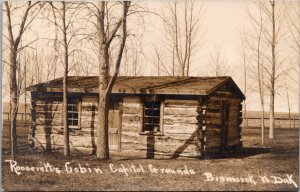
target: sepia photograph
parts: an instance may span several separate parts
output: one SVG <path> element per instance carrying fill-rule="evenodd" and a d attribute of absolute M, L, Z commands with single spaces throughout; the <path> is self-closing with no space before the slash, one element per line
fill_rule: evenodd
<path fill-rule="evenodd" d="M 1 191 L 299 191 L 299 96 L 300 38 L 300 1 L 274 0 L 199 0 L 73 1 L 12 1 L 1 1 L 1 91 L 2 97 L 1 146 Z"/>

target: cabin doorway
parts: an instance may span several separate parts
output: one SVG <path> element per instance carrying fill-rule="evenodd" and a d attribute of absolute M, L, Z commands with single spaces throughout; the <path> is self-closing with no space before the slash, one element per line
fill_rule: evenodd
<path fill-rule="evenodd" d="M 229 119 L 229 104 L 225 102 L 222 103 L 221 112 L 221 150 L 224 151 L 228 145 L 228 135 Z"/>
<path fill-rule="evenodd" d="M 120 134 L 121 136 L 120 129 L 120 119 L 119 102 L 117 101 L 111 101 L 109 104 L 109 118 L 108 116 L 109 122 L 108 121 L 109 129 L 108 128 L 109 136 L 109 150 L 112 151 L 116 151 L 120 150 Z"/>

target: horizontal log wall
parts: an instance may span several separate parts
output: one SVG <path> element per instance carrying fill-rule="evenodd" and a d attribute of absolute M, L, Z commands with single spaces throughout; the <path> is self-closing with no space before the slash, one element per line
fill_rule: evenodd
<path fill-rule="evenodd" d="M 110 134 L 109 139 L 111 149 L 117 147 L 120 139 L 121 141 L 121 150 L 128 151 L 139 151 L 145 154 L 151 150 L 154 150 L 155 154 L 161 154 L 174 157 L 181 156 L 199 156 L 200 140 L 200 132 L 198 127 L 197 112 L 199 101 L 193 100 L 175 100 L 165 99 L 163 102 L 163 117 L 161 121 L 163 124 L 161 128 L 163 135 L 141 135 L 143 119 L 143 107 L 140 97 L 125 97 L 122 104 L 122 130 L 121 139 L 118 138 L 120 117 L 119 104 L 117 101 L 110 105 L 109 116 L 109 130 Z M 224 89 L 221 93 L 220 90 L 205 102 L 205 147 L 219 147 L 221 144 L 221 108 L 222 102 L 226 102 L 230 105 L 229 110 L 228 145 L 237 145 L 241 138 L 241 100 L 235 98 L 229 93 L 224 93 Z M 63 143 L 61 138 L 63 138 L 62 119 L 62 106 L 61 101 L 41 101 L 39 100 L 35 102 L 35 121 L 33 122 L 36 139 L 45 149 L 57 149 L 61 147 Z M 91 151 L 95 150 L 95 144 L 97 133 L 97 124 L 98 120 L 97 105 L 98 102 L 96 97 L 83 97 L 81 101 L 81 126 L 79 130 L 70 130 L 70 145 L 72 149 L 87 149 L 83 151 Z"/>
<path fill-rule="evenodd" d="M 141 104 L 140 98 L 136 96 L 137 97 L 126 97 L 123 99 L 122 112 L 122 131 L 121 142 L 122 142 L 121 146 L 122 146 L 121 150 L 124 151 L 146 150 L 147 148 L 147 139 L 145 136 L 141 136 L 139 133 L 141 132 L 142 128 L 143 111 L 142 102 Z"/>
<path fill-rule="evenodd" d="M 163 135 L 140 135 L 141 130 L 142 132 L 143 106 L 139 97 L 125 97 L 123 100 L 122 129 L 122 151 L 138 151 L 143 152 L 146 157 L 147 153 L 154 151 L 155 155 L 164 155 L 169 157 L 186 156 L 194 157 L 199 155 L 199 139 L 197 125 L 197 118 L 196 120 L 197 113 L 196 108 L 197 110 L 198 101 L 182 100 L 168 100 L 163 101 L 163 118 L 161 122 L 164 124 L 161 127 Z"/>
<path fill-rule="evenodd" d="M 41 100 L 33 101 L 33 105 L 34 117 L 32 123 L 33 134 L 36 142 L 36 147 L 45 150 L 58 150 L 63 148 L 63 137 L 62 114 L 62 101 L 53 101 L 48 98 L 44 98 L 42 99 L 49 99 L 46 101 Z M 79 129 L 69 129 L 70 140 L 70 144 L 71 152 L 77 152 L 92 153 L 95 149 L 95 145 L 97 138 L 97 127 L 98 117 L 97 108 L 98 102 L 96 97 L 92 97 L 83 97 L 81 101 L 81 123 Z M 119 117 L 118 102 L 114 102 L 109 109 L 109 136 L 110 150 L 117 150 L 117 146 L 118 142 L 117 137 L 117 133 Z"/>
<path fill-rule="evenodd" d="M 41 149 L 47 151 L 54 151 L 52 150 L 58 151 L 63 149 L 63 134 L 56 134 L 52 133 L 51 135 L 41 134 L 35 134 L 36 146 L 39 151 Z M 96 137 L 90 137 L 79 135 L 73 136 L 75 135 L 70 135 L 70 147 L 71 153 L 77 153 L 82 154 L 80 153 L 87 154 L 92 154 L 95 150 L 95 146 L 96 140 L 95 142 Z"/>
<path fill-rule="evenodd" d="M 164 125 L 164 132 L 167 138 L 169 139 L 167 145 L 170 149 L 173 155 L 192 156 L 199 156 L 199 146 L 200 142 L 198 125 L 197 124 L 198 122 L 196 118 L 198 113 L 197 114 L 198 100 L 165 100 L 164 107 L 164 115 L 163 119 Z"/>
<path fill-rule="evenodd" d="M 81 127 L 83 128 L 90 129 L 90 131 L 96 131 L 95 128 L 97 127 L 98 117 L 98 101 L 96 97 L 84 97 L 82 98 L 81 111 Z"/>

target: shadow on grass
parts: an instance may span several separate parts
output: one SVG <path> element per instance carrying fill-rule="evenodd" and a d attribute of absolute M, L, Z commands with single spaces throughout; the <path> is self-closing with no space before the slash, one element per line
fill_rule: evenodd
<path fill-rule="evenodd" d="M 234 148 L 227 149 L 222 152 L 219 148 L 210 149 L 206 152 L 204 160 L 215 159 L 226 159 L 230 158 L 241 159 L 254 156 L 256 155 L 265 154 L 271 154 L 271 153 L 277 156 L 281 156 L 279 155 L 274 153 L 272 148 L 270 147 L 244 147 L 240 149 L 232 149 Z M 112 159 L 116 160 L 127 161 L 146 159 L 147 159 L 145 156 L 141 155 L 127 156 L 126 154 L 118 155 L 120 154 L 115 154 Z M 178 157 L 177 156 L 173 156 L 167 155 L 168 156 L 156 157 L 155 160 L 171 160 L 178 159 Z M 182 159 L 198 159 L 200 158 L 194 157 L 179 157 Z"/>
<path fill-rule="evenodd" d="M 207 151 L 205 159 L 213 159 L 232 158 L 236 158 L 240 159 L 249 157 L 262 154 L 270 153 L 271 148 L 263 147 L 243 147 L 243 148 L 236 150 L 229 150 L 222 152 L 221 153 L 218 149 L 212 150 L 214 149 Z"/>

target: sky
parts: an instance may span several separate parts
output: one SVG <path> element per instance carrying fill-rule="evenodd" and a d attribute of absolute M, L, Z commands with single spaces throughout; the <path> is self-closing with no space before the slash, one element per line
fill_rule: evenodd
<path fill-rule="evenodd" d="M 247 17 L 247 8 L 253 8 L 255 2 L 251 1 L 246 1 L 228 0 L 224 1 L 218 0 L 203 1 L 203 9 L 204 11 L 201 17 L 201 29 L 199 34 L 203 42 L 203 43 L 192 59 L 191 74 L 193 76 L 207 76 L 208 61 L 209 55 L 215 51 L 215 47 L 217 46 L 221 47 L 222 54 L 231 70 L 230 74 L 241 89 L 243 88 L 242 74 L 241 51 L 241 30 L 249 28 Z M 143 64 L 143 75 L 153 75 L 154 67 L 152 60 L 153 50 L 153 44 L 157 44 L 164 43 L 162 32 L 164 29 L 162 22 L 158 17 L 151 15 L 144 19 L 145 25 L 143 35 L 142 34 L 143 49 L 145 57 L 139 60 L 140 64 Z M 280 91 L 276 96 L 275 105 L 275 111 L 282 112 L 287 111 L 287 102 L 284 91 Z M 166 2 L 154 1 L 138 1 L 147 6 L 152 11 L 163 13 L 165 12 Z M 258 99 L 258 95 L 254 92 L 246 94 L 247 100 L 247 108 L 250 110 L 259 110 Z M 291 95 L 292 112 L 299 112 L 299 83 L 292 88 L 295 90 Z M 8 100 L 7 91 L 3 91 L 4 95 L 3 99 L 4 101 Z M 137 22 L 132 22 L 131 26 L 134 30 L 140 27 L 134 26 Z M 299 82 L 299 74 L 292 74 Z M 296 59 L 299 65 L 299 55 Z M 40 25 L 36 24 L 36 28 L 40 27 Z M 196 1 L 198 6 L 200 1 Z M 266 109 L 269 109 L 266 104 Z"/>
<path fill-rule="evenodd" d="M 201 21 L 202 29 L 200 33 L 201 37 L 203 40 L 203 44 L 194 56 L 191 69 L 191 76 L 205 76 L 210 75 L 206 72 L 209 67 L 208 59 L 210 54 L 215 51 L 215 47 L 217 46 L 221 47 L 222 54 L 230 68 L 230 74 L 242 91 L 243 89 L 243 78 L 242 71 L 243 67 L 241 55 L 242 54 L 241 43 L 241 32 L 244 30 L 251 30 L 251 26 L 249 29 L 248 10 L 249 9 L 253 11 L 254 15 L 259 13 L 255 9 L 255 2 L 251 1 L 238 1 L 234 0 L 228 1 L 214 0 L 216 1 L 204 1 L 203 6 L 204 10 Z M 152 39 L 160 39 L 162 26 L 157 20 L 152 18 L 152 28 L 148 26 L 145 36 L 145 41 L 152 41 Z M 275 97 L 275 111 L 282 112 L 288 112 L 286 93 L 283 89 L 279 89 Z M 299 83 L 292 82 L 293 86 L 290 96 L 291 110 L 293 112 L 299 112 Z M 248 91 L 246 95 L 247 106 L 248 110 L 260 110 L 259 99 L 257 92 L 253 91 Z M 162 3 L 155 1 L 153 3 L 149 1 L 154 10 L 162 12 L 166 11 Z M 300 8 L 299 2 L 289 1 L 287 6 Z M 298 64 L 298 71 L 299 73 L 299 66 L 300 58 L 298 54 L 294 59 Z M 268 96 L 265 97 L 265 108 L 268 112 Z M 299 81 L 299 74 L 293 72 L 292 76 Z M 298 23 L 300 23 L 299 18 L 297 19 Z"/>

